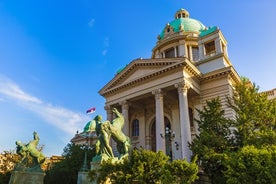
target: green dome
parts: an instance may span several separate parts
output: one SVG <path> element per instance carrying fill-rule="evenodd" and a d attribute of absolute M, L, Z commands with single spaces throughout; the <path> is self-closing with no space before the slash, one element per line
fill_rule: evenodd
<path fill-rule="evenodd" d="M 205 29 L 205 27 L 200 21 L 190 18 L 189 19 L 189 14 L 186 10 L 182 9 L 181 9 L 177 11 L 175 16 L 175 20 L 174 20 L 167 24 L 165 28 L 162 31 L 159 38 L 162 39 L 164 38 L 165 34 L 165 32 L 169 33 L 167 32 L 173 31 L 173 33 L 176 33 L 181 31 L 188 32 L 195 32 L 200 33 L 200 31 Z"/>

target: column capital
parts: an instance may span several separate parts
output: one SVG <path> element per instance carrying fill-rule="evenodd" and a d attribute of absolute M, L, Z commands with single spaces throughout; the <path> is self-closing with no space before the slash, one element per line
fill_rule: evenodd
<path fill-rule="evenodd" d="M 122 106 L 122 109 L 128 110 L 129 108 L 130 103 L 126 100 L 122 101 L 118 103 Z"/>
<path fill-rule="evenodd" d="M 157 99 L 163 98 L 164 92 L 163 93 L 162 89 L 158 88 L 160 89 L 156 89 L 152 91 L 152 94 L 156 96 L 154 97 Z"/>
<path fill-rule="evenodd" d="M 192 86 L 190 84 L 184 81 L 182 82 L 176 83 L 175 86 L 178 90 L 179 93 L 187 92 L 187 90 Z"/>
<path fill-rule="evenodd" d="M 109 105 L 105 105 L 104 108 L 107 112 L 112 111 L 111 106 Z"/>

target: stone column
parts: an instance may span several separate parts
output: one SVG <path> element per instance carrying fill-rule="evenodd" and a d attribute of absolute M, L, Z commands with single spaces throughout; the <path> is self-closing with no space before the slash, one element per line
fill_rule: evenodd
<path fill-rule="evenodd" d="M 180 121 L 180 130 L 181 136 L 180 134 L 181 140 L 181 146 L 182 158 L 186 158 L 188 162 L 189 160 L 190 162 L 191 154 L 192 154 L 191 151 L 188 146 L 188 142 L 191 142 L 191 137 L 190 124 L 189 115 L 188 102 L 187 93 L 189 86 L 189 85 L 184 82 L 182 83 L 175 84 L 175 86 L 178 90 L 179 100 Z"/>
<path fill-rule="evenodd" d="M 127 101 L 123 101 L 121 102 L 120 103 L 121 107 L 122 105 L 122 113 L 124 117 L 124 121 L 125 123 L 123 127 L 123 132 L 128 136 L 130 136 L 129 127 L 130 127 L 129 124 L 129 110 L 128 112 L 129 108 L 129 105 Z"/>
<path fill-rule="evenodd" d="M 204 58 L 204 46 L 201 42 L 201 44 L 199 44 L 199 60 L 205 59 Z"/>
<path fill-rule="evenodd" d="M 187 50 L 189 50 L 189 54 L 190 58 L 189 57 L 190 61 L 193 61 L 193 58 L 192 47 L 193 46 L 189 45 L 189 49 Z"/>
<path fill-rule="evenodd" d="M 174 47 L 174 53 L 175 57 L 179 57 L 177 55 L 177 47 Z"/>
<path fill-rule="evenodd" d="M 162 134 L 164 137 L 165 135 L 164 120 L 163 103 L 163 94 L 161 89 L 157 89 L 152 92 L 155 96 L 156 115 L 156 151 L 162 150 L 165 154 L 166 153 L 165 140 L 165 138 L 163 138 L 159 135 Z"/>
<path fill-rule="evenodd" d="M 223 52 L 222 49 L 222 44 L 220 38 L 216 38 L 215 43 L 215 45 L 216 53 L 219 54 Z"/>
<path fill-rule="evenodd" d="M 111 106 L 106 105 L 104 108 L 106 110 L 107 116 L 107 120 L 112 121 L 112 111 Z"/>

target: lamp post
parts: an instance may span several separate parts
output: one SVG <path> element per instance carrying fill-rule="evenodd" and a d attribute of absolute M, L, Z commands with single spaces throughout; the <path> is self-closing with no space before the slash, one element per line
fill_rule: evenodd
<path fill-rule="evenodd" d="M 161 139 L 162 138 L 166 139 L 165 140 L 166 146 L 166 155 L 170 157 L 171 161 L 172 159 L 172 149 L 171 145 L 172 147 L 171 143 L 175 138 L 175 132 L 171 130 L 170 129 L 168 126 L 165 129 L 165 134 L 164 136 L 162 132 L 160 132 Z"/>
<path fill-rule="evenodd" d="M 87 159 L 87 155 L 88 143 L 88 139 L 89 133 L 86 132 L 84 136 L 86 140 L 86 144 L 84 148 L 85 149 L 84 158 L 83 164 L 81 170 L 82 171 L 86 172 L 87 170 L 88 172 Z"/>

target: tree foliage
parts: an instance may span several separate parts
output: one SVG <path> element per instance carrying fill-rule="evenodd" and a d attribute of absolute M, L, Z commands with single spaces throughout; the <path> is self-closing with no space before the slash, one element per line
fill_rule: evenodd
<path fill-rule="evenodd" d="M 8 184 L 10 178 L 11 172 L 14 167 L 20 160 L 20 156 L 15 153 L 12 151 L 3 151 L 3 153 L 1 153 L 1 160 L 2 164 L 0 164 L 0 183 L 3 184 Z"/>
<path fill-rule="evenodd" d="M 213 183 L 221 183 L 225 180 L 223 176 L 223 172 L 226 168 L 223 166 L 221 161 L 224 156 L 223 153 L 232 146 L 233 142 L 233 138 L 232 138 L 230 129 L 231 125 L 231 121 L 230 121 L 224 117 L 224 110 L 222 110 L 221 104 L 219 98 L 216 98 L 206 102 L 207 103 L 203 110 L 197 110 L 199 114 L 199 119 L 195 121 L 197 121 L 199 128 L 200 134 L 196 136 L 196 137 L 191 144 L 190 147 L 193 153 L 198 156 L 200 166 L 208 176 Z"/>
<path fill-rule="evenodd" d="M 141 184 L 156 183 L 181 183 L 185 184 L 191 183 L 197 179 L 198 168 L 195 160 L 190 163 L 184 160 L 176 160 L 172 162 L 169 162 L 169 158 L 162 151 L 156 152 L 141 149 L 133 151 L 128 160 L 127 158 L 121 162 L 117 162 L 115 163 L 110 160 L 101 164 L 100 169 L 92 171 L 90 173 L 91 178 L 95 179 L 97 175 L 97 183 L 103 183 L 110 178 L 111 183 L 118 184 L 128 184 L 137 183 Z"/>
<path fill-rule="evenodd" d="M 268 100 L 267 95 L 263 93 L 259 93 L 259 88 L 255 84 L 251 84 L 248 79 L 242 78 L 241 83 L 237 85 L 232 98 L 228 98 L 228 102 L 231 109 L 232 108 L 236 114 L 236 118 L 233 122 L 235 128 L 235 132 L 236 142 L 238 147 L 242 147 L 248 145 L 254 145 L 261 148 L 264 144 L 271 145 L 275 144 L 276 140 L 276 100 Z"/>
<path fill-rule="evenodd" d="M 271 146 L 259 148 L 252 146 L 246 146 L 237 152 L 233 152 L 228 155 L 228 159 L 225 160 L 227 168 L 224 174 L 226 178 L 227 184 L 252 184 L 250 183 L 258 184 L 271 183 L 276 183 L 276 146 Z"/>
<path fill-rule="evenodd" d="M 87 149 L 87 156 L 88 164 L 92 159 L 92 158 L 95 154 L 95 150 L 88 148 L 85 146 L 80 145 L 76 145 L 72 143 L 69 143 L 64 149 L 64 151 L 62 155 L 65 159 L 55 164 L 54 165 L 50 170 L 46 171 L 46 175 L 44 181 L 45 184 L 58 184 L 62 183 L 71 184 L 76 184 L 77 182 L 78 172 L 81 168 L 83 164 L 84 159 L 85 149 Z"/>
<path fill-rule="evenodd" d="M 195 156 L 198 155 L 200 166 L 209 177 L 212 183 L 255 183 L 254 181 L 261 183 L 275 183 L 275 172 L 272 168 L 275 164 L 276 128 L 276 100 L 268 100 L 266 95 L 258 92 L 259 88 L 255 84 L 251 84 L 246 78 L 242 78 L 241 83 L 235 86 L 234 95 L 228 98 L 228 105 L 237 116 L 233 119 L 226 119 L 218 98 L 208 101 L 206 107 L 202 110 L 198 110 L 199 116 L 198 122 L 200 134 L 195 138 L 190 146 Z M 269 159 L 269 161 L 264 162 L 264 158 Z M 254 179 L 249 181 L 249 178 Z M 251 177 L 255 174 L 257 176 Z"/>

